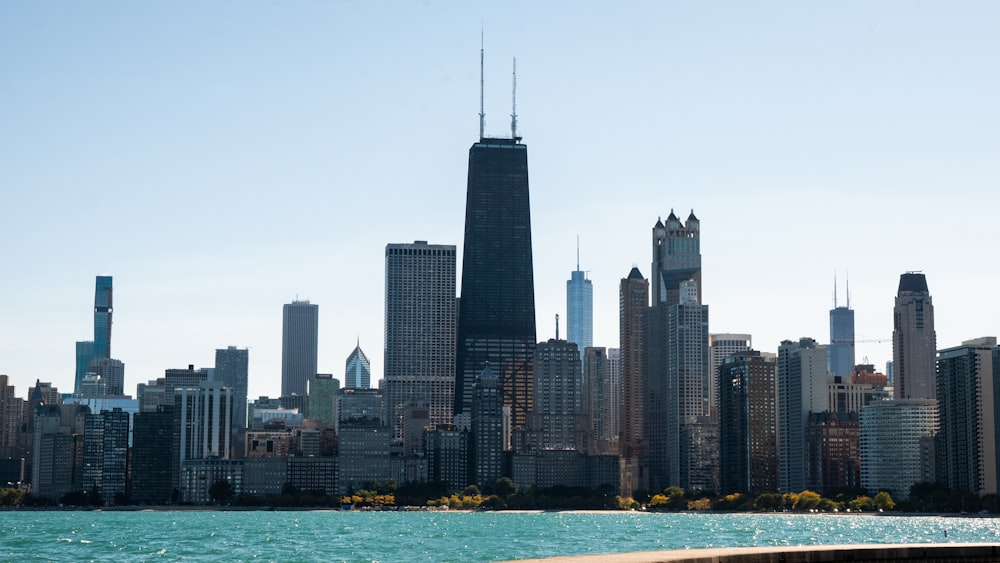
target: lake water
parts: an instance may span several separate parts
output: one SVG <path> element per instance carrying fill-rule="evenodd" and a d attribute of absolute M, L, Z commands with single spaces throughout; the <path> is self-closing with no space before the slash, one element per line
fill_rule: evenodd
<path fill-rule="evenodd" d="M 0 512 L 0 560 L 55 560 L 59 561 L 181 559 L 191 561 L 241 560 L 280 561 L 492 561 L 545 556 L 728 546 L 766 546 L 865 543 L 1000 542 L 1000 519 L 838 515 L 589 513 L 463 512 L 265 512 L 28 512 Z"/>

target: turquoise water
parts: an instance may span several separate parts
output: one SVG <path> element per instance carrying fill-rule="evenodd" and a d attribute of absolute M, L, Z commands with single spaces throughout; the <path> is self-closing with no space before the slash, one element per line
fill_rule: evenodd
<path fill-rule="evenodd" d="M 588 513 L 426 513 L 262 512 L 0 512 L 0 560 L 106 561 L 160 560 L 214 561 L 218 560 L 395 562 L 400 561 L 493 561 L 544 556 L 703 547 L 865 543 L 1000 542 L 1000 519 L 829 515 Z"/>

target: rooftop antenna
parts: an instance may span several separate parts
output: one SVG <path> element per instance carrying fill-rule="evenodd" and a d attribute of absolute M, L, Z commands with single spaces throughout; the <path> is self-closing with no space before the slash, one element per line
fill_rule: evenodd
<path fill-rule="evenodd" d="M 837 281 L 836 270 L 834 273 L 834 284 L 833 301 L 834 307 L 836 310 L 837 306 Z"/>
<path fill-rule="evenodd" d="M 579 271 L 580 269 L 580 257 L 579 259 L 580 254 L 579 235 L 577 235 L 577 265 L 576 270 Z"/>
<path fill-rule="evenodd" d="M 484 139 L 485 112 L 484 114 L 484 32 L 481 28 L 481 41 L 480 64 L 480 109 L 479 118 L 480 140 Z"/>
<path fill-rule="evenodd" d="M 846 292 L 847 304 L 847 308 L 850 309 L 850 301 L 849 280 L 849 273 L 845 274 L 846 280 Z"/>
<path fill-rule="evenodd" d="M 516 56 L 513 59 L 513 69 L 512 76 L 513 80 L 512 93 L 512 104 L 511 127 L 512 140 L 517 141 L 518 139 L 516 131 L 517 127 L 516 104 Z"/>
<path fill-rule="evenodd" d="M 559 340 L 559 313 L 555 314 L 555 340 Z"/>

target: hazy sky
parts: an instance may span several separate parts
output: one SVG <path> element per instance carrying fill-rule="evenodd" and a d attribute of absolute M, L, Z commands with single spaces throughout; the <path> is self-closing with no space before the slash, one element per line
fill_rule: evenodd
<path fill-rule="evenodd" d="M 37 378 L 72 392 L 75 340 L 91 340 L 94 276 L 107 272 L 115 277 L 112 355 L 125 362 L 127 392 L 171 367 L 212 366 L 216 347 L 250 347 L 250 396 L 280 393 L 281 305 L 299 297 L 320 304 L 320 369 L 342 379 L 345 361 L 357 339 L 373 362 L 373 381 L 382 376 L 384 245 L 421 240 L 462 246 L 468 148 L 478 137 L 480 28 L 485 28 L 487 133 L 508 135 L 511 106 L 511 58 L 518 57 L 518 126 L 529 153 L 538 338 L 554 337 L 554 314 L 565 318 L 565 284 L 574 265 L 579 234 L 581 263 L 594 283 L 595 345 L 618 346 L 618 284 L 634 264 L 649 277 L 652 227 L 659 216 L 694 211 L 702 221 L 703 287 L 712 332 L 750 332 L 756 348 L 774 352 L 781 340 L 809 336 L 828 342 L 834 271 L 849 275 L 858 341 L 858 355 L 880 366 L 891 357 L 892 305 L 900 272 L 925 272 L 934 301 L 939 349 L 1000 332 L 997 245 L 1000 160 L 1000 2 L 765 2 L 15 2 L 0 2 L 0 310 L 0 373 L 10 374 L 22 397 Z"/>

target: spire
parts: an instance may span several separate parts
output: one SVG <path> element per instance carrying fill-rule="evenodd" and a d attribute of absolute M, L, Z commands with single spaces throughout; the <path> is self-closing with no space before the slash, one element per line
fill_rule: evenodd
<path fill-rule="evenodd" d="M 846 280 L 846 290 L 847 308 L 850 309 L 850 301 L 849 280 L 849 274 L 845 274 Z"/>
<path fill-rule="evenodd" d="M 484 108 L 484 31 L 481 27 L 481 40 L 480 63 L 480 108 L 479 119 L 480 141 L 484 138 L 485 117 Z"/>
<path fill-rule="evenodd" d="M 576 267 L 576 271 L 580 271 L 580 250 L 579 239 L 579 235 L 577 235 L 577 256 Z"/>
<path fill-rule="evenodd" d="M 511 138 L 516 142 L 518 138 L 516 130 L 517 128 L 516 101 L 516 57 L 513 58 L 512 87 L 512 103 L 511 126 Z"/>
<path fill-rule="evenodd" d="M 838 308 L 837 307 L 837 281 L 836 270 L 834 273 L 834 282 L 833 301 L 834 309 Z"/>
<path fill-rule="evenodd" d="M 555 340 L 559 340 L 559 315 L 557 312 L 555 315 Z"/>

